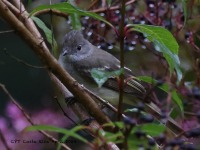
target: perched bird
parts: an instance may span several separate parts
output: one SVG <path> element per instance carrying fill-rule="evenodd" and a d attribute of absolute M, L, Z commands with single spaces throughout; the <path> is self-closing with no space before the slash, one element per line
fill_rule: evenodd
<path fill-rule="evenodd" d="M 65 35 L 64 39 L 63 48 L 62 52 L 59 58 L 59 63 L 80 83 L 92 91 L 97 95 L 107 100 L 113 104 L 117 104 L 118 102 L 118 81 L 116 77 L 110 77 L 101 88 L 98 87 L 91 75 L 91 70 L 95 68 L 103 71 L 115 71 L 120 69 L 120 64 L 119 60 L 109 53 L 101 49 L 100 49 L 93 45 L 87 40 L 83 36 L 81 32 L 77 30 L 74 30 Z M 124 71 L 125 81 L 126 83 L 124 88 L 124 92 L 128 93 L 131 95 L 142 98 L 145 95 L 146 91 L 142 84 L 134 77 L 130 69 L 125 67 Z"/>
<path fill-rule="evenodd" d="M 91 70 L 95 68 L 96 69 L 104 71 L 115 71 L 120 69 L 120 61 L 115 57 L 109 53 L 103 50 L 98 48 L 90 43 L 89 41 L 85 39 L 80 31 L 76 30 L 72 30 L 64 36 L 63 48 L 58 60 L 62 67 L 69 73 L 81 84 L 82 84 L 97 95 L 115 105 L 115 107 L 118 103 L 119 96 L 118 92 L 119 90 L 118 77 L 112 76 L 105 82 L 101 88 L 98 87 L 91 75 Z M 137 79 L 133 75 L 132 71 L 125 67 L 124 70 L 124 78 L 125 76 L 124 85 L 124 102 L 128 104 L 136 104 L 139 100 L 143 100 L 146 94 L 146 90 L 142 83 Z M 159 119 L 161 117 L 160 110 L 156 105 L 151 102 L 145 102 L 145 107 L 146 111 L 154 116 Z M 168 126 L 172 126 L 172 130 L 177 126 L 175 122 L 170 119 L 168 124 Z M 180 130 L 176 132 L 178 132 L 182 129 L 174 129 L 176 130 Z"/>

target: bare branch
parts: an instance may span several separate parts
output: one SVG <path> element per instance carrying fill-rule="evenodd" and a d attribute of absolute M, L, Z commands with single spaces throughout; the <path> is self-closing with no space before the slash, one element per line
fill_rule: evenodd
<path fill-rule="evenodd" d="M 93 10 L 90 11 L 98 13 L 100 12 L 103 12 L 107 10 L 108 10 L 108 8 L 107 7 L 104 7 L 102 8 L 97 9 Z M 119 5 L 115 6 L 110 7 L 109 10 L 115 10 L 120 9 L 121 6 Z M 135 0 L 131 0 L 127 2 L 126 2 L 125 6 L 126 4 L 126 6 L 131 4 L 135 2 Z"/>
<path fill-rule="evenodd" d="M 7 33 L 14 32 L 14 30 L 6 30 L 4 31 L 0 31 L 0 35 L 1 34 Z"/>
<path fill-rule="evenodd" d="M 1 130 L 0 131 L 0 138 L 2 142 L 7 150 L 11 150 L 11 149 L 8 145 L 4 136 Z"/>
<path fill-rule="evenodd" d="M 4 49 L 5 54 L 12 58 L 13 59 L 17 62 L 22 64 L 26 66 L 38 69 L 44 69 L 47 67 L 43 66 L 35 66 L 28 63 L 20 59 L 13 55 L 12 55 L 5 50 L 7 49 Z"/>
<path fill-rule="evenodd" d="M 88 10 L 95 6 L 98 2 L 98 0 L 93 0 L 95 1 L 91 1 L 93 2 L 88 6 L 87 10 Z"/>

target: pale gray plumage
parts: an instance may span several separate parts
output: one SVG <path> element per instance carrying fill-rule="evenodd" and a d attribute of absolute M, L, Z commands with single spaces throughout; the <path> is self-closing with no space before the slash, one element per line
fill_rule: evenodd
<path fill-rule="evenodd" d="M 109 53 L 103 50 L 98 48 L 90 43 L 89 41 L 85 39 L 80 31 L 74 30 L 72 31 L 65 35 L 63 45 L 63 49 L 59 59 L 60 64 L 79 82 L 100 96 L 104 97 L 105 99 L 105 94 L 108 94 L 106 97 L 107 97 L 111 96 L 109 94 L 117 96 L 113 96 L 118 99 L 118 94 L 116 95 L 116 92 L 114 92 L 118 90 L 118 84 L 116 79 L 112 78 L 105 83 L 104 86 L 107 87 L 108 92 L 102 91 L 102 89 L 98 88 L 97 85 L 92 78 L 90 73 L 91 69 L 96 68 L 102 69 L 106 71 L 110 71 L 119 70 L 120 68 L 120 64 L 119 60 Z M 142 97 L 145 93 L 146 91 L 145 89 L 139 81 L 135 79 L 130 79 L 128 82 L 127 86 L 125 86 L 125 92 L 129 93 L 130 94 Z M 125 78 L 128 78 L 132 76 L 132 72 L 127 68 L 125 68 Z M 111 99 L 113 99 L 112 95 Z M 104 93 L 104 95 L 101 94 Z"/>

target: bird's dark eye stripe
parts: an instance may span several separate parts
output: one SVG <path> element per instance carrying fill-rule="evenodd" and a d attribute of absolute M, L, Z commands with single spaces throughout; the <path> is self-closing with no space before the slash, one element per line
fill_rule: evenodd
<path fill-rule="evenodd" d="M 77 48 L 77 50 L 81 50 L 81 45 L 78 45 Z"/>

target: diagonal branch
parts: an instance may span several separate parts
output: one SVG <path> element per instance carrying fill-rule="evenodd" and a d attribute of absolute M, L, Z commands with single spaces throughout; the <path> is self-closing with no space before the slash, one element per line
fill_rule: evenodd
<path fill-rule="evenodd" d="M 108 8 L 107 7 L 103 7 L 101 8 L 92 10 L 90 11 L 98 13 L 103 12 L 108 10 Z M 113 6 L 109 8 L 109 10 L 115 10 L 120 9 L 121 6 L 119 5 L 115 5 L 117 6 Z M 125 3 L 126 6 L 131 4 L 135 2 L 135 0 L 131 0 Z"/>
<path fill-rule="evenodd" d="M 21 59 L 20 59 L 6 51 L 6 49 L 4 49 L 4 51 L 5 55 L 9 56 L 9 57 L 17 62 L 22 64 L 28 67 L 34 68 L 37 69 L 44 69 L 47 67 L 43 66 L 36 66 L 28 63 Z"/>
<path fill-rule="evenodd" d="M 22 22 L 18 20 L 18 19 L 9 9 L 1 0 L 0 3 L 0 13 L 3 19 L 9 23 L 26 42 L 29 45 L 42 61 L 49 69 L 65 86 L 67 88 L 76 96 L 78 101 L 89 111 L 89 113 L 93 115 L 98 122 L 102 124 L 103 123 L 109 122 L 109 118 L 101 111 L 97 105 L 93 100 L 84 90 L 81 85 L 78 84 L 77 81 L 72 78 L 58 63 L 56 59 L 52 56 L 47 47 L 43 45 L 43 40 L 34 36 L 33 36 L 32 32 L 27 29 Z M 27 23 L 27 20 L 23 21 Z"/>
<path fill-rule="evenodd" d="M 0 128 L 0 138 L 2 142 L 2 143 L 5 147 L 7 150 L 11 150 L 11 149 L 8 145 L 4 136 Z"/>

